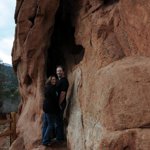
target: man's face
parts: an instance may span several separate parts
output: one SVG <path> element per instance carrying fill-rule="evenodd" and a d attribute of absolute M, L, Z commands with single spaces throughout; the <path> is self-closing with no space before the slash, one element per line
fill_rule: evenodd
<path fill-rule="evenodd" d="M 60 78 L 64 76 L 64 72 L 62 68 L 60 67 L 59 66 L 56 70 L 56 75 L 57 73 L 58 78 Z"/>

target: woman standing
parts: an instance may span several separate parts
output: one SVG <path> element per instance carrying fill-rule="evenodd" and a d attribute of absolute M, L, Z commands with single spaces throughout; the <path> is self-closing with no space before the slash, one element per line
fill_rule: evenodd
<path fill-rule="evenodd" d="M 56 77 L 54 76 L 50 76 L 46 82 L 46 83 L 44 91 L 45 99 L 44 98 L 43 109 L 44 112 L 43 117 L 43 121 L 42 138 L 42 144 L 46 146 L 49 146 L 51 143 L 52 135 L 54 128 L 55 130 L 56 117 L 59 111 L 59 106 L 58 99 L 56 91 Z"/>

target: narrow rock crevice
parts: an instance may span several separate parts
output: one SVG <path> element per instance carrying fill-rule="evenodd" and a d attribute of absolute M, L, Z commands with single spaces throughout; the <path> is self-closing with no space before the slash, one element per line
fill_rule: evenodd
<path fill-rule="evenodd" d="M 47 59 L 46 76 L 48 77 L 56 72 L 56 68 L 59 64 L 60 65 L 64 66 L 66 74 L 67 74 L 67 72 L 71 70 L 75 65 L 79 64 L 82 60 L 84 56 L 84 49 L 82 45 L 77 45 L 75 41 L 75 35 L 74 37 L 75 32 L 75 28 L 72 21 L 72 10 L 68 2 L 63 0 L 61 1 L 60 2 L 59 7 L 56 13 L 55 17 L 55 21 L 52 35 L 50 39 L 50 45 L 48 49 L 47 50 Z M 68 115 L 65 117 L 67 117 L 64 123 L 65 127 L 66 129 L 67 127 L 69 122 L 70 108 L 69 110 L 70 104 L 68 104 L 66 115 Z M 66 133 L 64 134 L 67 134 L 67 131 L 65 131 Z M 74 91 L 72 88 L 72 92 Z"/>
<path fill-rule="evenodd" d="M 84 130 L 84 124 L 83 115 L 81 115 L 81 122 L 83 130 Z"/>
<path fill-rule="evenodd" d="M 139 127 L 140 128 L 150 128 L 150 123 L 146 123 L 148 124 L 145 124 Z"/>
<path fill-rule="evenodd" d="M 69 66 L 71 65 L 69 64 L 76 65 L 83 59 L 84 53 L 84 47 L 83 49 L 82 45 L 77 45 L 75 42 L 75 36 L 74 38 L 75 29 L 72 23 L 72 10 L 68 7 L 70 7 L 67 1 L 60 1 L 60 4 L 56 14 L 55 19 L 54 30 L 51 39 L 50 38 L 51 44 L 49 48 L 48 47 L 47 56 L 47 76 L 48 76 L 55 73 L 56 66 L 61 65 L 68 69 L 68 65 Z"/>
<path fill-rule="evenodd" d="M 111 5 L 115 3 L 119 2 L 119 0 L 103 0 L 103 5 L 106 6 Z"/>
<path fill-rule="evenodd" d="M 85 150 L 87 149 L 86 146 L 87 139 L 86 141 L 85 136 L 85 131 L 84 122 L 83 115 L 82 113 L 81 118 L 82 129 L 83 131 L 82 130 L 83 134 L 83 139 L 82 137 L 83 142 L 83 146 Z"/>

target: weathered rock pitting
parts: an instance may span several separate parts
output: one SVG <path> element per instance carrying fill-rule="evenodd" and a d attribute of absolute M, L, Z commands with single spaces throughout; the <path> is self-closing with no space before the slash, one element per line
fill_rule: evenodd
<path fill-rule="evenodd" d="M 41 137 L 41 123 L 43 95 L 42 90 L 46 76 L 53 72 L 56 65 L 59 63 L 65 64 L 70 85 L 68 94 L 69 108 L 66 114 L 68 122 L 67 133 L 67 137 L 68 149 L 75 150 L 87 150 L 91 149 L 96 150 L 150 150 L 150 102 L 149 98 L 150 78 L 150 60 L 149 41 L 150 37 L 149 33 L 150 27 L 150 3 L 146 0 L 141 1 L 135 0 L 79 0 L 75 1 L 71 0 L 66 0 L 59 2 L 59 0 L 49 0 L 45 1 L 39 0 L 18 0 L 15 14 L 16 26 L 16 31 L 14 44 L 12 54 L 13 65 L 18 77 L 20 93 L 22 98 L 22 111 L 17 125 L 18 137 L 11 147 L 12 150 L 16 150 L 20 148 L 29 150 L 34 149 L 38 149 Z"/>

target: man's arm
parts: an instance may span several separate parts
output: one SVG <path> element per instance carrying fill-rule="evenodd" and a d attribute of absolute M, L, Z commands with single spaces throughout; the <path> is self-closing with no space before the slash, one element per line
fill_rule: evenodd
<path fill-rule="evenodd" d="M 61 91 L 59 99 L 59 104 L 60 104 L 64 101 L 66 94 L 66 92 L 65 91 Z"/>

